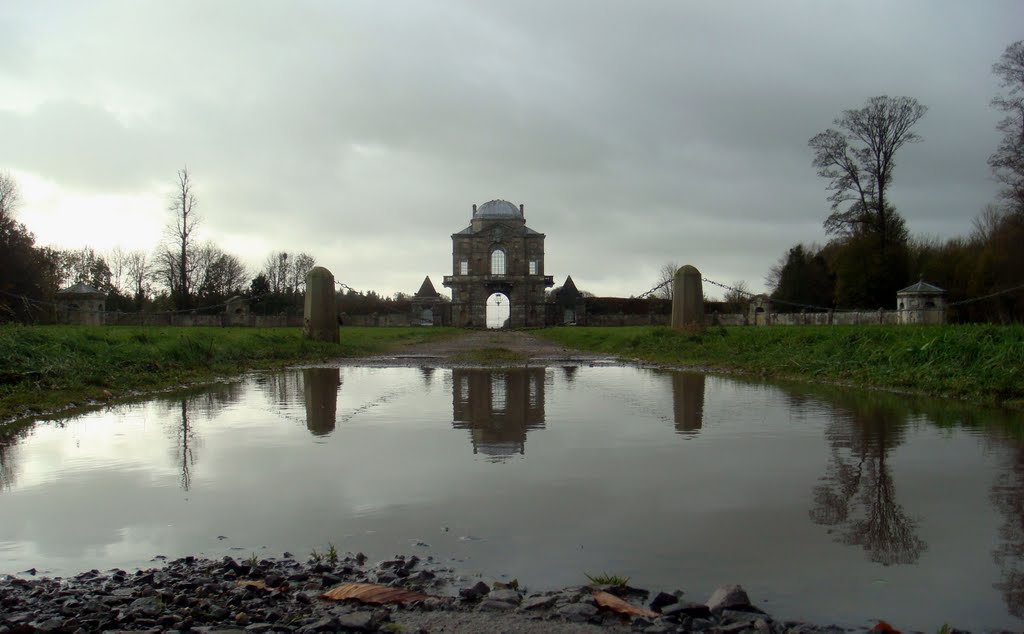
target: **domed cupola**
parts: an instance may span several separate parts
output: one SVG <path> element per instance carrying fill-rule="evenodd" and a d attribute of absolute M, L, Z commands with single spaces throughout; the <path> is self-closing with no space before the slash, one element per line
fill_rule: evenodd
<path fill-rule="evenodd" d="M 523 210 L 522 206 L 517 206 L 505 200 L 497 199 L 486 202 L 478 207 L 474 205 L 473 219 L 524 219 Z"/>

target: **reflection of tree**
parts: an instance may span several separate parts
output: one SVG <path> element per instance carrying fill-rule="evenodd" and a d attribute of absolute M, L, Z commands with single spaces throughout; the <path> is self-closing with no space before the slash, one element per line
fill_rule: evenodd
<path fill-rule="evenodd" d="M 676 433 L 688 435 L 694 435 L 701 429 L 703 420 L 705 385 L 705 374 L 697 372 L 673 372 L 671 376 L 673 400 L 673 411 Z"/>
<path fill-rule="evenodd" d="M 999 475 L 991 490 L 990 497 L 996 508 L 1000 510 L 1004 517 L 1004 521 L 999 531 L 1001 542 L 993 552 L 994 559 L 1001 569 L 1002 581 L 993 585 L 1003 593 L 1004 600 L 1010 613 L 1019 618 L 1024 618 L 1024 441 L 1018 439 L 1006 470 Z"/>
<path fill-rule="evenodd" d="M 299 372 L 287 371 L 257 376 L 255 381 L 258 389 L 273 405 L 286 407 L 295 403 L 303 392 L 303 375 Z"/>
<path fill-rule="evenodd" d="M 453 428 L 470 430 L 474 453 L 483 453 L 492 462 L 502 461 L 515 454 L 524 454 L 527 431 L 545 426 L 544 393 L 545 369 L 538 368 L 493 370 L 459 369 L 452 370 L 453 408 Z"/>
<path fill-rule="evenodd" d="M 302 379 L 304 390 L 307 429 L 315 436 L 329 435 L 335 429 L 337 408 L 338 391 L 341 383 L 340 368 L 308 368 L 302 370 Z"/>
<path fill-rule="evenodd" d="M 906 420 L 903 412 L 882 407 L 872 401 L 872 395 L 849 394 L 833 408 L 826 434 L 832 450 L 828 471 L 814 491 L 815 505 L 809 515 L 817 523 L 838 528 L 839 541 L 864 548 L 872 561 L 885 565 L 914 563 L 928 546 L 915 534 L 916 524 L 896 501 L 895 484 L 887 461 L 888 453 L 902 441 Z"/>
<path fill-rule="evenodd" d="M 19 439 L 16 435 L 8 438 L 0 438 L 0 491 L 8 490 L 13 486 L 15 478 L 15 471 L 16 455 L 18 450 L 17 443 Z"/>
<path fill-rule="evenodd" d="M 196 451 L 202 444 L 196 428 L 196 417 L 201 416 L 207 419 L 211 418 L 227 406 L 240 400 L 245 388 L 244 383 L 234 382 L 198 388 L 161 396 L 157 398 L 167 405 L 168 413 L 174 412 L 174 417 L 167 420 L 173 421 L 170 432 L 175 441 L 171 453 L 180 469 L 180 484 L 183 490 L 188 491 L 192 483 L 192 470 L 197 460 Z"/>
<path fill-rule="evenodd" d="M 180 483 L 183 490 L 188 491 L 191 484 L 191 469 L 195 461 L 193 448 L 197 441 L 192 423 L 189 416 L 189 407 L 187 398 L 180 401 L 180 425 L 176 429 L 176 438 L 175 457 L 180 462 L 181 474 Z"/>
<path fill-rule="evenodd" d="M 425 387 L 429 388 L 432 382 L 432 379 L 435 372 L 435 368 L 426 366 L 422 366 L 424 367 L 420 367 L 420 371 Z"/>

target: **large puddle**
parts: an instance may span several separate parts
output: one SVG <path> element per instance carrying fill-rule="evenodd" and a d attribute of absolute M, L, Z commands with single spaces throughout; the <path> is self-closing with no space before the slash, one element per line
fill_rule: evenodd
<path fill-rule="evenodd" d="M 687 599 L 701 601 L 718 585 L 741 582 L 756 602 L 777 617 L 857 625 L 874 618 L 933 631 L 946 622 L 962 627 L 1022 629 L 1024 612 L 1024 444 L 1020 419 L 943 402 L 819 387 L 751 383 L 713 376 L 611 366 L 503 370 L 345 367 L 257 375 L 209 389 L 162 395 L 145 402 L 42 423 L 0 441 L 0 574 L 34 568 L 52 576 L 96 568 L 146 566 L 159 555 L 301 556 L 334 542 L 339 549 L 384 558 L 400 552 L 430 556 L 486 578 L 517 577 L 533 589 L 584 583 L 586 572 L 626 575 L 640 588 L 687 591 Z"/>

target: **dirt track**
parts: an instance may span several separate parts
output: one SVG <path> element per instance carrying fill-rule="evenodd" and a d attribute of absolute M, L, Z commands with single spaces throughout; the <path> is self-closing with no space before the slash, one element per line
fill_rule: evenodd
<path fill-rule="evenodd" d="M 470 352 L 485 349 L 502 349 L 510 351 L 532 362 L 540 363 L 557 362 L 583 362 L 607 359 L 607 355 L 599 355 L 577 351 L 536 337 L 524 331 L 467 331 L 461 332 L 454 337 L 442 340 L 416 344 L 403 347 L 388 354 L 374 357 L 370 361 L 406 364 L 413 364 L 424 361 L 445 364 L 462 362 L 460 358 Z M 364 363 L 368 360 L 363 358 L 357 361 Z"/>

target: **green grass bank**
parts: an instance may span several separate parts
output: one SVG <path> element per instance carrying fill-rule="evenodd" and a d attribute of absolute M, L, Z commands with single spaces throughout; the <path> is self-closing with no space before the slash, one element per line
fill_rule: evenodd
<path fill-rule="evenodd" d="M 631 357 L 668 365 L 698 366 L 778 378 L 832 382 L 937 395 L 1024 409 L 1024 325 L 950 325 L 942 326 L 820 326 L 710 327 L 701 333 L 678 331 L 665 327 L 561 327 L 536 331 L 540 336 L 575 349 Z"/>
<path fill-rule="evenodd" d="M 272 368 L 296 363 L 367 355 L 385 351 L 395 346 L 452 336 L 458 331 L 448 328 L 342 328 L 342 343 L 332 344 L 307 341 L 298 328 L 199 328 L 146 327 L 33 326 L 0 325 L 0 421 L 90 401 L 106 401 L 134 393 L 188 383 L 206 381 L 256 368 Z"/>

